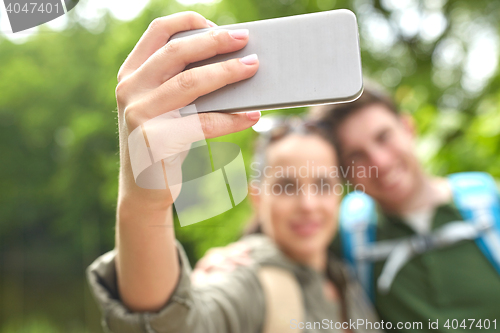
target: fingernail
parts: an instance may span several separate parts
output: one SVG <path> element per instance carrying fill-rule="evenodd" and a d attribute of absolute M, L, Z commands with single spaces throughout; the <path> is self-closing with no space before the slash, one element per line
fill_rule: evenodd
<path fill-rule="evenodd" d="M 236 30 L 229 30 L 228 32 L 231 37 L 235 39 L 246 39 L 249 35 L 249 30 L 247 29 L 238 29 Z"/>
<path fill-rule="evenodd" d="M 210 20 L 206 19 L 207 23 L 209 26 L 210 27 L 216 27 L 217 25 L 213 22 Z"/>
<path fill-rule="evenodd" d="M 256 54 L 250 54 L 252 55 L 248 55 L 240 59 L 240 62 L 246 65 L 252 65 L 257 63 L 258 62 L 258 58 Z"/>
<path fill-rule="evenodd" d="M 261 114 L 261 112 L 259 111 L 250 111 L 252 112 L 247 112 L 246 114 L 249 119 L 253 121 L 258 120 L 260 118 Z"/>

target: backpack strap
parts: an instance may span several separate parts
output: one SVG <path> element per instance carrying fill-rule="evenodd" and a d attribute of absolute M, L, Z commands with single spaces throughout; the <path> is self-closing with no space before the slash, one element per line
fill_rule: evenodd
<path fill-rule="evenodd" d="M 264 266 L 259 269 L 258 276 L 264 291 L 266 302 L 266 315 L 262 333 L 279 333 L 298 332 L 290 327 L 290 319 L 296 319 L 298 323 L 303 321 L 304 315 L 302 292 L 298 282 L 294 274 L 284 269 L 272 266 Z"/>
<path fill-rule="evenodd" d="M 359 191 L 355 191 L 347 195 L 342 201 L 340 209 L 340 218 L 339 218 L 343 255 L 349 265 L 353 270 L 369 297 L 374 301 L 373 264 L 370 260 L 360 260 L 359 253 L 364 252 L 374 244 L 376 240 L 376 233 L 377 215 L 375 201 L 368 195 Z"/>
<path fill-rule="evenodd" d="M 359 192 L 353 192 L 346 196 L 341 204 L 340 217 L 340 231 L 344 258 L 356 274 L 366 292 L 374 302 L 374 289 L 373 262 L 388 258 L 378 282 L 379 290 L 387 292 L 395 276 L 400 269 L 413 255 L 437 248 L 445 247 L 465 239 L 474 239 L 482 252 L 500 274 L 500 196 L 495 181 L 489 174 L 480 172 L 454 173 L 448 177 L 453 194 L 455 204 L 466 222 L 455 222 L 444 226 L 432 234 L 423 236 L 419 235 L 399 240 L 376 242 L 376 227 L 377 221 L 376 206 L 374 200 L 366 194 Z"/>
<path fill-rule="evenodd" d="M 483 230 L 482 235 L 475 240 L 480 249 L 500 274 L 500 196 L 495 181 L 489 174 L 481 172 L 465 172 L 449 175 L 449 179 L 453 194 L 455 204 L 464 219 L 468 222 L 473 224 Z"/>

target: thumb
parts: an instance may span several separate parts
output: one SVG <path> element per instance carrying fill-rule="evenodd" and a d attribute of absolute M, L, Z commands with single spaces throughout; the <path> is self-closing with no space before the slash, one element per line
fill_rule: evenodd
<path fill-rule="evenodd" d="M 144 126 L 152 153 L 155 162 L 168 157 L 173 156 L 190 149 L 192 143 L 200 140 L 217 137 L 247 129 L 256 123 L 260 118 L 260 112 L 256 111 L 245 113 L 232 114 L 226 113 L 207 113 L 195 114 L 184 117 L 180 117 L 177 110 L 157 117 L 145 123 Z"/>
<path fill-rule="evenodd" d="M 226 113 L 217 113 L 215 112 L 198 114 L 204 135 L 206 139 L 213 138 L 237 132 L 241 131 L 250 127 L 257 123 L 260 118 L 260 111 L 250 111 L 252 112 L 234 114 Z"/>

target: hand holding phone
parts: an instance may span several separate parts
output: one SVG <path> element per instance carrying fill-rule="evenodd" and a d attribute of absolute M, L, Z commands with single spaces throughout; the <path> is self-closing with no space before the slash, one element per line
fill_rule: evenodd
<path fill-rule="evenodd" d="M 223 26 L 182 32 L 175 35 L 171 39 L 180 38 L 213 30 L 230 30 L 249 29 L 249 43 L 240 50 L 231 53 L 221 54 L 208 59 L 191 64 L 187 69 L 245 56 L 249 54 L 257 54 L 260 63 L 257 73 L 252 77 L 243 81 L 231 84 L 206 95 L 200 97 L 193 102 L 199 112 L 219 111 L 224 112 L 238 112 L 254 110 L 263 110 L 353 101 L 362 94 L 363 85 L 357 21 L 355 16 L 350 10 L 335 10 L 323 12 Z"/>

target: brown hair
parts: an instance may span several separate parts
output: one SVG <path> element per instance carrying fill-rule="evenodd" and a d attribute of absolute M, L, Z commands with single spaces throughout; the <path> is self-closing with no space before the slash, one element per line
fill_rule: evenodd
<path fill-rule="evenodd" d="M 397 116 L 399 116 L 400 112 L 392 98 L 388 95 L 378 90 L 365 88 L 364 92 L 358 99 L 353 102 L 340 104 L 330 104 L 314 106 L 310 108 L 310 119 L 317 122 L 323 128 L 328 129 L 328 138 L 334 145 L 340 153 L 340 146 L 336 134 L 339 128 L 347 118 L 359 111 L 371 105 L 380 104 L 386 107 L 386 108 Z"/>

